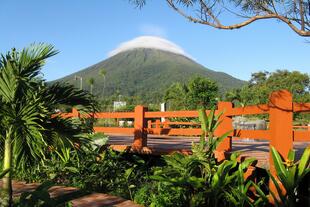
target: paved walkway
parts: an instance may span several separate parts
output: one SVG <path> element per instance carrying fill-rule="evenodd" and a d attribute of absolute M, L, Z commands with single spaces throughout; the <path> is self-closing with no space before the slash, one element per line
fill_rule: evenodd
<path fill-rule="evenodd" d="M 193 142 L 195 143 L 199 142 L 199 137 L 189 137 L 177 136 L 155 135 L 148 135 L 147 142 L 148 146 L 152 151 L 152 153 L 159 154 L 164 154 L 168 152 L 174 151 L 189 152 L 191 151 L 191 146 Z M 269 141 L 262 141 L 233 139 L 232 144 L 232 151 L 237 151 L 241 152 L 241 157 L 252 157 L 257 158 L 258 162 L 256 166 L 262 168 L 269 169 Z M 108 144 L 115 145 L 128 145 L 130 146 L 133 142 L 133 136 L 129 135 L 117 134 L 107 134 L 109 137 Z M 304 150 L 308 146 L 310 146 L 310 142 L 294 142 L 294 148 L 296 151 L 296 155 L 297 159 L 300 158 Z"/>
<path fill-rule="evenodd" d="M 78 188 L 70 187 L 58 186 L 54 186 L 49 189 L 49 192 L 52 198 L 56 198 L 62 195 L 68 195 L 72 198 L 71 202 L 74 207 L 104 207 L 108 206 L 123 207 L 141 207 L 140 205 L 136 204 L 131 201 L 125 199 L 110 195 L 101 193 L 92 193 L 88 194 L 81 192 Z M 13 181 L 13 196 L 20 196 L 24 192 L 30 192 L 34 190 L 40 184 L 34 183 L 28 184 L 21 182 Z M 0 181 L 0 187 L 2 184 Z"/>

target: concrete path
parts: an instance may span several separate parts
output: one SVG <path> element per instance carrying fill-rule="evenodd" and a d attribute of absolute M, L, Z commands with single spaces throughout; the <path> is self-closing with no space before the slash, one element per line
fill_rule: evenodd
<path fill-rule="evenodd" d="M 147 142 L 148 147 L 152 149 L 153 153 L 160 154 L 164 154 L 168 151 L 190 151 L 192 143 L 196 143 L 199 142 L 199 137 L 170 136 L 162 135 L 148 135 Z M 264 141 L 232 139 L 232 151 L 239 151 L 242 157 L 252 157 L 257 158 L 258 162 L 256 166 L 262 168 L 269 169 L 269 141 Z M 126 145 L 130 146 L 133 142 L 133 135 L 113 134 L 107 134 L 109 137 L 108 144 L 115 145 Z M 304 150 L 308 146 L 310 146 L 310 142 L 294 142 L 294 149 L 296 152 L 296 159 L 300 158 Z"/>
<path fill-rule="evenodd" d="M 105 207 L 109 206 L 122 207 L 141 207 L 141 206 L 131 201 L 125 199 L 110 195 L 101 193 L 92 193 L 88 194 L 81 192 L 78 188 L 70 187 L 58 186 L 54 186 L 49 189 L 50 196 L 53 198 L 56 198 L 63 195 L 67 195 L 72 198 L 71 202 L 74 207 Z M 13 181 L 13 196 L 16 197 L 20 196 L 24 192 L 30 192 L 35 190 L 39 185 L 38 183 L 33 183 L 27 184 L 24 182 Z M 0 182 L 0 186 L 2 187 L 2 182 Z"/>

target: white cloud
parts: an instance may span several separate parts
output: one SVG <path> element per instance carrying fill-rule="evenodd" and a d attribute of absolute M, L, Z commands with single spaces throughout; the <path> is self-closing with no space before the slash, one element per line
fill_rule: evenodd
<path fill-rule="evenodd" d="M 150 24 L 143 24 L 145 25 L 141 25 L 139 29 L 142 34 L 145 35 L 157 36 L 161 37 L 165 37 L 167 36 L 166 34 L 166 30 L 163 28 L 159 26 Z"/>
<path fill-rule="evenodd" d="M 150 48 L 162 50 L 186 56 L 192 59 L 192 57 L 185 52 L 181 47 L 170 41 L 166 39 L 154 36 L 140 36 L 129 41 L 121 43 L 117 48 L 109 52 L 108 55 L 110 57 L 115 55 L 121 52 L 138 48 Z"/>

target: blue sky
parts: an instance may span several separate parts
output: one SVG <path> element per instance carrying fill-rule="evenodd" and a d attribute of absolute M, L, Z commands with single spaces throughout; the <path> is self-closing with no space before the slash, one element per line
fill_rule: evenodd
<path fill-rule="evenodd" d="M 248 80 L 253 72 L 264 70 L 272 71 L 280 69 L 296 70 L 309 73 L 310 69 L 309 55 L 310 51 L 310 43 L 305 43 L 306 39 L 298 36 L 285 25 L 272 20 L 260 21 L 242 29 L 231 31 L 218 30 L 202 25 L 191 23 L 170 9 L 163 0 L 150 1 L 143 9 L 136 9 L 125 0 L 54 0 L 50 1 L 34 0 L 0 0 L 0 17 L 1 21 L 0 44 L 0 52 L 4 53 L 13 47 L 22 48 L 34 42 L 43 42 L 52 44 L 61 52 L 49 60 L 43 70 L 44 76 L 47 80 L 53 80 L 75 72 L 107 58 L 109 52 L 114 49 L 121 43 L 142 35 L 155 35 L 163 37 L 180 46 L 198 62 L 210 69 L 225 72 L 243 80 Z"/>

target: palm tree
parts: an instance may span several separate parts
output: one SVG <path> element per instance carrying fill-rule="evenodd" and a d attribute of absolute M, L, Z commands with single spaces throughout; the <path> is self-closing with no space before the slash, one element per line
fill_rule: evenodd
<path fill-rule="evenodd" d="M 40 44 L 33 45 L 18 52 L 14 49 L 5 55 L 1 55 L 0 62 L 0 123 L 2 127 L 0 130 L 0 151 L 4 153 L 4 163 L 3 170 L 8 172 L 3 178 L 3 186 L 1 194 L 2 200 L 2 206 L 11 206 L 12 196 L 12 186 L 11 179 L 14 166 L 21 166 L 24 168 L 30 165 L 35 160 L 44 159 L 47 147 L 50 145 L 57 147 L 72 146 L 74 142 L 83 142 L 83 139 L 79 139 L 76 135 L 90 129 L 84 127 L 82 123 L 76 124 L 72 119 L 64 119 L 59 116 L 51 116 L 55 113 L 55 109 L 61 104 L 73 106 L 76 105 L 81 112 L 94 112 L 97 107 L 91 96 L 86 92 L 76 89 L 70 85 L 56 83 L 52 85 L 46 85 L 44 81 L 39 76 L 46 59 L 58 53 L 51 45 Z"/>
<path fill-rule="evenodd" d="M 90 85 L 90 93 L 93 94 L 93 90 L 94 82 L 95 82 L 94 78 L 90 78 L 89 77 L 88 82 Z"/>

